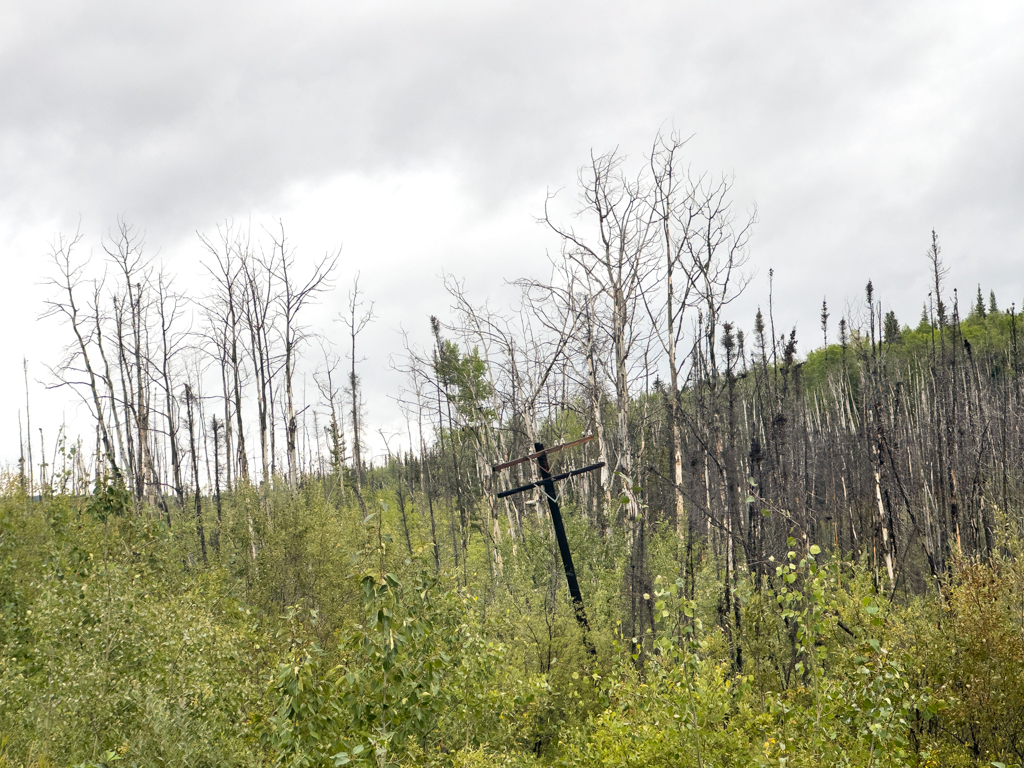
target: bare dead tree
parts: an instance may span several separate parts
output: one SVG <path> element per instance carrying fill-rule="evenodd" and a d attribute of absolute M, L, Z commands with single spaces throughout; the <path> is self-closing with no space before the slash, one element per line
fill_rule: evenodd
<path fill-rule="evenodd" d="M 411 385 L 411 391 L 406 391 L 399 401 L 403 408 L 415 411 L 418 429 L 420 476 L 420 487 L 425 498 L 429 517 L 432 551 L 436 571 L 440 572 L 440 551 L 437 538 L 436 521 L 433 503 L 434 491 L 430 467 L 429 454 L 424 431 L 424 415 L 426 411 L 425 393 L 428 376 L 424 368 L 423 355 L 415 353 L 409 341 L 408 334 L 403 330 L 402 334 L 406 363 L 404 367 L 395 367 L 406 375 Z"/>
<path fill-rule="evenodd" d="M 29 393 L 28 365 L 27 358 L 23 358 L 23 367 L 25 386 L 26 410 L 26 428 L 29 438 L 27 445 L 20 439 L 22 447 L 22 456 L 21 460 L 23 480 L 22 484 L 29 496 L 33 495 L 34 479 L 34 475 L 31 442 L 31 427 Z M 25 476 L 25 458 L 24 454 L 27 447 L 27 479 Z M 19 432 L 20 430 L 20 418 L 19 420 Z"/>
<path fill-rule="evenodd" d="M 312 274 L 304 281 L 295 279 L 295 252 L 287 246 L 284 227 L 281 223 L 279 236 L 275 236 L 273 244 L 278 256 L 272 263 L 275 269 L 278 287 L 277 299 L 282 325 L 286 410 L 286 430 L 289 483 L 293 488 L 297 487 L 299 470 L 296 449 L 297 426 L 293 387 L 293 377 L 297 354 L 300 346 L 308 337 L 307 329 L 299 323 L 299 313 L 318 296 L 332 287 L 332 275 L 336 269 L 339 252 L 329 253 L 313 265 Z"/>
<path fill-rule="evenodd" d="M 85 373 L 89 398 L 82 398 L 91 402 L 92 414 L 96 421 L 105 454 L 105 459 L 114 478 L 119 481 L 122 477 L 107 427 L 99 377 L 96 372 L 89 354 L 90 345 L 99 340 L 92 335 L 101 333 L 98 325 L 91 331 L 86 328 L 74 293 L 82 283 L 84 266 L 74 262 L 74 250 L 84 236 L 79 231 L 69 238 L 59 235 L 51 247 L 50 256 L 58 274 L 47 282 L 59 292 L 59 297 L 47 301 L 42 317 L 54 317 L 63 319 L 70 326 L 75 337 L 75 344 L 68 348 L 64 360 L 52 371 L 59 380 L 58 386 L 68 386 L 75 388 L 82 385 L 78 373 Z"/>
<path fill-rule="evenodd" d="M 634 451 L 629 429 L 631 367 L 635 349 L 642 332 L 639 314 L 644 287 L 654 268 L 658 232 L 650 203 L 649 181 L 643 171 L 637 178 L 628 178 L 622 170 L 624 158 L 613 152 L 599 156 L 592 155 L 590 163 L 581 170 L 579 180 L 581 207 L 576 216 L 586 218 L 593 231 L 589 237 L 572 227 L 554 223 L 546 203 L 544 222 L 562 241 L 562 257 L 571 268 L 578 269 L 591 290 L 597 312 L 612 348 L 611 373 L 616 399 L 616 440 L 615 473 L 620 479 L 620 493 L 627 500 L 625 505 L 627 545 L 631 552 L 628 572 L 630 601 L 629 628 L 632 635 L 640 634 L 638 626 L 652 624 L 650 608 L 640 595 L 650 592 L 646 560 L 646 520 L 643 516 L 643 506 L 635 493 Z"/>
<path fill-rule="evenodd" d="M 119 219 L 115 228 L 104 242 L 103 247 L 108 257 L 118 270 L 123 283 L 114 293 L 114 315 L 117 333 L 119 367 L 121 374 L 123 404 L 134 426 L 134 432 L 127 432 L 129 457 L 134 481 L 134 492 L 137 498 L 148 496 L 151 501 L 159 489 L 153 470 L 151 451 L 149 385 L 151 378 L 147 319 L 152 267 L 144 252 L 144 235 L 123 219 Z"/>
<path fill-rule="evenodd" d="M 341 362 L 339 357 L 333 353 L 321 338 L 320 343 L 325 362 L 314 374 L 314 380 L 318 387 L 321 397 L 328 405 L 329 422 L 325 429 L 331 459 L 332 475 L 335 480 L 339 494 L 343 495 L 345 490 L 344 479 L 345 463 L 347 459 L 344 432 L 344 411 L 338 407 L 341 393 L 336 379 L 337 369 Z"/>
<path fill-rule="evenodd" d="M 183 315 L 182 304 L 185 298 L 173 291 L 173 282 L 162 269 L 157 276 L 155 305 L 160 327 L 159 346 L 157 357 L 156 368 L 163 391 L 166 407 L 165 416 L 170 455 L 172 487 L 179 506 L 184 507 L 184 488 L 182 479 L 177 427 L 177 403 L 174 393 L 174 367 L 175 359 L 186 339 L 188 331 L 176 331 L 174 325 Z"/>
<path fill-rule="evenodd" d="M 225 425 L 216 415 L 212 417 L 211 428 L 213 433 L 214 449 L 213 453 L 214 459 L 214 472 L 213 477 L 217 519 L 217 530 L 213 541 L 215 552 L 220 553 L 220 534 L 223 522 L 222 515 L 220 451 L 221 437 Z"/>
<path fill-rule="evenodd" d="M 348 294 L 348 312 L 338 316 L 349 330 L 350 346 L 350 366 L 349 379 L 350 413 L 352 436 L 354 481 L 358 499 L 362 502 L 361 488 L 365 479 L 362 452 L 361 394 L 359 378 L 357 374 L 357 364 L 366 359 L 357 357 L 356 346 L 358 336 L 375 317 L 373 313 L 373 301 L 367 306 L 361 295 L 359 284 L 359 273 L 353 279 L 353 284 Z"/>
<path fill-rule="evenodd" d="M 628 498 L 627 515 L 630 520 L 636 520 L 640 508 L 633 496 L 633 452 L 629 436 L 630 372 L 631 356 L 640 334 L 637 312 L 645 282 L 653 270 L 654 242 L 658 234 L 648 198 L 648 182 L 643 173 L 635 179 L 628 178 L 622 171 L 624 158 L 614 153 L 591 157 L 591 162 L 580 171 L 579 182 L 582 206 L 577 217 L 588 217 L 593 227 L 593 238 L 554 222 L 546 204 L 544 221 L 563 243 L 562 256 L 567 262 L 580 270 L 596 301 L 603 305 L 597 316 L 608 324 L 602 330 L 608 334 L 612 351 L 611 369 L 616 399 L 616 470 L 622 478 L 622 491 Z"/>
<path fill-rule="evenodd" d="M 206 542 L 202 511 L 202 496 L 199 477 L 198 455 L 195 434 L 196 421 L 194 411 L 196 403 L 196 398 L 190 384 L 186 383 L 184 389 L 186 404 L 187 425 L 193 478 L 193 488 L 197 538 L 200 544 L 201 552 L 204 565 L 208 563 Z"/>
<path fill-rule="evenodd" d="M 248 483 L 249 475 L 242 407 L 242 381 L 244 377 L 240 332 L 244 310 L 244 277 L 241 271 L 242 254 L 249 254 L 249 236 L 237 230 L 229 222 L 218 228 L 217 242 L 201 234 L 200 240 L 215 262 L 215 266 L 203 264 L 214 281 L 215 291 L 206 304 L 208 318 L 214 326 L 213 334 L 219 343 L 224 401 L 225 441 L 228 471 L 228 486 L 231 487 L 232 425 L 232 410 L 235 418 L 237 443 L 237 470 L 239 479 Z"/>
<path fill-rule="evenodd" d="M 255 385 L 260 442 L 262 474 L 262 482 L 266 487 L 273 477 L 275 425 L 272 412 L 274 407 L 274 362 L 271 342 L 278 316 L 272 311 L 275 305 L 273 298 L 276 292 L 277 254 L 276 249 L 271 248 L 268 256 L 258 257 L 250 251 L 239 253 L 240 272 L 243 280 L 243 318 L 249 337 L 248 351 L 252 362 Z"/>

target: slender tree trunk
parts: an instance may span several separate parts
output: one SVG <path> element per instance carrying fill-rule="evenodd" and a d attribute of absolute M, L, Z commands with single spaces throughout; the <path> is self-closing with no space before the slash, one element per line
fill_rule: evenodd
<path fill-rule="evenodd" d="M 220 536 L 222 528 L 222 507 L 220 478 L 221 474 L 220 463 L 220 435 L 224 425 L 215 415 L 212 421 L 212 426 L 214 441 L 214 484 L 217 520 L 217 530 L 213 540 L 214 549 L 219 555 L 220 549 Z"/>
<path fill-rule="evenodd" d="M 208 564 L 207 548 L 202 513 L 202 497 L 199 479 L 199 470 L 197 449 L 195 437 L 195 426 L 194 409 L 195 397 L 190 385 L 186 384 L 185 388 L 187 419 L 190 451 L 194 485 L 194 503 L 197 537 L 199 541 L 204 565 Z"/>

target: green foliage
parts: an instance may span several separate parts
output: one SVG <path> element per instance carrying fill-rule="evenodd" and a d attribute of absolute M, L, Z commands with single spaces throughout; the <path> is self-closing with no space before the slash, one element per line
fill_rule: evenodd
<path fill-rule="evenodd" d="M 944 604 L 921 606 L 915 616 L 909 610 L 900 626 L 909 662 L 917 666 L 924 680 L 941 681 L 948 704 L 942 714 L 942 728 L 958 742 L 966 746 L 973 758 L 1024 763 L 1024 712 L 1021 707 L 1024 696 L 1024 625 L 1022 621 L 1020 597 L 1021 571 L 1016 562 L 1001 562 L 991 566 L 969 563 L 962 564 L 949 584 Z"/>
<path fill-rule="evenodd" d="M 883 339 L 886 344 L 894 344 L 899 342 L 902 334 L 900 325 L 894 311 L 890 310 L 884 317 L 883 332 Z"/>
<path fill-rule="evenodd" d="M 133 506 L 131 495 L 121 478 L 115 478 L 98 484 L 95 492 L 89 499 L 85 506 L 86 512 L 101 522 L 106 522 L 109 517 L 125 518 L 129 514 Z"/>
<path fill-rule="evenodd" d="M 705 635 L 695 602 L 679 596 L 683 585 L 682 579 L 664 587 L 659 576 L 654 608 L 659 633 L 642 671 L 627 654 L 620 653 L 602 687 L 606 701 L 606 709 L 592 720 L 589 733 L 580 733 L 568 746 L 565 765 L 618 765 L 629 766 L 670 765 L 678 761 L 695 765 L 745 765 L 751 750 L 750 735 L 741 727 L 754 717 L 747 700 L 749 680 L 732 674 L 728 664 L 716 658 L 715 636 Z"/>
<path fill-rule="evenodd" d="M 358 510 L 332 508 L 324 484 L 312 481 L 297 494 L 278 487 L 269 491 L 267 504 L 262 504 L 256 493 L 249 489 L 229 504 L 229 515 L 243 524 L 252 515 L 259 539 L 255 561 L 247 553 L 248 530 L 243 525 L 234 530 L 228 543 L 239 542 L 233 564 L 248 582 L 248 596 L 264 615 L 278 616 L 290 605 L 316 611 L 320 618 L 313 629 L 322 643 L 345 623 L 354 620 L 358 616 L 359 595 L 352 578 L 357 569 L 369 540 L 370 532 L 360 521 Z M 263 510 L 269 507 L 273 515 L 267 515 Z"/>
<path fill-rule="evenodd" d="M 915 687 L 906 669 L 873 633 L 885 630 L 876 599 L 871 597 L 857 603 L 840 583 L 841 568 L 820 566 L 821 550 L 813 545 L 802 557 L 793 551 L 775 574 L 786 590 L 760 603 L 764 613 L 744 641 L 765 633 L 767 620 L 793 630 L 776 637 L 775 655 L 793 650 L 792 675 L 784 687 L 767 687 L 756 668 L 749 674 L 738 673 L 721 657 L 713 635 L 705 630 L 694 601 L 681 597 L 682 579 L 666 586 L 660 578 L 654 608 L 659 633 L 642 671 L 623 659 L 602 683 L 608 706 L 568 742 L 560 765 L 666 766 L 679 764 L 713 766 L 922 765 L 939 753 L 922 732 L 945 704 L 926 686 Z M 956 760 L 956 750 L 946 750 L 945 756 Z"/>
<path fill-rule="evenodd" d="M 480 421 L 489 421 L 495 418 L 493 411 L 485 404 L 492 394 L 493 390 L 487 379 L 487 367 L 476 348 L 464 355 L 454 341 L 443 340 L 439 349 L 435 365 L 435 372 L 450 401 L 454 403 L 459 413 L 472 423 Z"/>
<path fill-rule="evenodd" d="M 1014 321 L 1009 314 L 995 310 L 980 314 L 973 312 L 956 326 L 946 325 L 944 329 L 931 325 L 925 311 L 917 328 L 900 327 L 894 313 L 888 313 L 883 320 L 882 342 L 872 351 L 869 339 L 855 337 L 845 349 L 837 343 L 809 352 L 802 366 L 803 379 L 809 391 L 824 386 L 829 376 L 846 375 L 855 389 L 861 372 L 869 369 L 868 360 L 884 364 L 894 370 L 912 372 L 929 366 L 945 347 L 946 355 L 960 355 L 971 354 L 990 375 L 997 375 L 1004 365 L 1007 352 L 1011 347 Z"/>
<path fill-rule="evenodd" d="M 577 574 L 586 596 L 596 657 L 588 653 L 567 597 L 549 527 L 539 514 L 524 518 L 523 537 L 501 541 L 502 571 L 492 572 L 479 536 L 465 575 L 436 571 L 415 499 L 407 510 L 415 555 L 408 558 L 392 496 L 367 484 L 368 520 L 316 482 L 297 490 L 244 488 L 225 498 L 219 548 L 206 569 L 198 568 L 192 527 L 168 529 L 159 511 L 133 509 L 113 483 L 86 500 L 60 496 L 33 503 L 16 489 L 0 500 L 0 756 L 0 765 L 174 765 L 703 766 L 1020 766 L 1024 734 L 1024 625 L 1020 605 L 1024 573 L 1016 558 L 955 565 L 952 576 L 927 594 L 898 601 L 876 591 L 870 570 L 797 539 L 762 581 L 741 577 L 734 593 L 742 609 L 742 625 L 728 636 L 720 626 L 721 574 L 712 550 L 695 545 L 693 585 L 680 576 L 657 578 L 647 599 L 655 622 L 633 641 L 618 623 L 625 545 L 620 535 L 604 535 L 576 513 L 569 498 L 563 506 L 570 538 L 582 553 Z M 665 573 L 680 569 L 680 541 L 668 526 L 651 537 L 651 562 Z M 251 556 L 250 518 L 258 550 Z"/>
<path fill-rule="evenodd" d="M 442 581 L 421 565 L 403 581 L 393 574 L 361 577 L 364 620 L 343 635 L 339 644 L 340 663 L 324 672 L 326 656 L 316 643 L 292 639 L 291 648 L 279 667 L 269 692 L 277 713 L 270 719 L 266 739 L 277 757 L 277 764 L 290 766 L 367 764 L 400 765 L 418 754 L 459 745 L 477 747 L 488 730 L 486 724 L 500 718 L 502 702 L 491 682 L 501 660 L 503 647 L 485 639 L 472 612 L 473 598 L 442 586 Z"/>
<path fill-rule="evenodd" d="M 50 527 L 36 541 L 45 552 L 29 579 L 21 583 L 0 665 L 0 731 L 8 740 L 8 750 L 54 759 L 97 760 L 108 750 L 136 762 L 144 757 L 176 764 L 225 765 L 252 763 L 255 742 L 250 720 L 258 687 L 250 671 L 261 663 L 252 615 L 231 595 L 233 587 L 213 573 L 181 578 L 168 556 L 174 547 L 165 530 L 137 518 L 124 522 L 118 531 L 72 509 L 64 497 L 48 504 Z"/>

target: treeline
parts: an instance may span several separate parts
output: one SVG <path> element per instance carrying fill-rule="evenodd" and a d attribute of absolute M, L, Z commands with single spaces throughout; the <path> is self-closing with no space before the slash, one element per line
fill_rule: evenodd
<path fill-rule="evenodd" d="M 754 215 L 736 219 L 727 179 L 693 175 L 681 162 L 682 141 L 659 136 L 638 175 L 627 176 L 623 156 L 601 155 L 579 173 L 579 208 L 571 226 L 546 218 L 562 245 L 549 280 L 521 279 L 521 304 L 511 313 L 476 305 L 455 279 L 446 281 L 455 309 L 451 323 L 429 318 L 433 343 L 428 349 L 404 348 L 408 386 L 399 398 L 410 425 L 392 478 L 403 478 L 403 499 L 422 498 L 431 518 L 431 546 L 438 569 L 444 558 L 463 570 L 472 535 L 481 535 L 492 571 L 500 570 L 502 539 L 522 536 L 522 520 L 539 498 L 495 499 L 506 478 L 491 473 L 491 464 L 588 433 L 597 439 L 577 455 L 581 463 L 606 462 L 602 472 L 573 479 L 564 493 L 604 536 L 621 535 L 629 548 L 626 621 L 632 635 L 651 627 L 652 617 L 637 596 L 651 591 L 647 541 L 658 526 L 675 528 L 684 572 L 696 541 L 708 543 L 724 562 L 723 611 L 743 620 L 732 596 L 741 569 L 768 580 L 791 535 L 820 543 L 855 558 L 868 557 L 877 583 L 923 590 L 923 576 L 942 576 L 953 553 L 987 559 L 993 550 L 996 517 L 1019 507 L 1021 434 L 1017 316 L 978 295 L 965 318 L 949 286 L 936 235 L 921 263 L 933 283 L 916 330 L 901 326 L 867 284 L 860 310 L 834 321 L 825 301 L 821 309 L 822 347 L 801 360 L 795 333 L 778 331 L 771 294 L 746 333 L 730 314 L 730 303 L 746 285 L 743 272 Z M 84 489 L 87 470 L 96 482 L 122 482 L 136 501 L 158 506 L 169 525 L 189 507 L 203 559 L 207 558 L 206 521 L 224 494 L 247 483 L 267 488 L 276 479 L 296 489 L 305 477 L 332 477 L 359 497 L 368 472 L 356 339 L 374 315 L 354 282 L 342 317 L 349 331 L 344 357 L 303 323 L 309 305 L 332 289 L 339 256 L 331 253 L 303 271 L 282 229 L 259 242 L 230 224 L 202 242 L 211 291 L 194 299 L 178 293 L 165 269 L 145 257 L 140 234 L 122 221 L 106 243 L 107 281 L 87 281 L 75 249 L 81 235 L 55 243 L 55 291 L 46 313 L 63 319 L 72 335 L 66 358 L 53 369 L 60 382 L 76 387 L 95 415 L 95 447 L 90 471 L 82 445 L 60 482 Z M 296 370 L 315 350 L 318 403 L 297 402 Z M 506 482 L 517 486 L 534 478 L 529 463 L 513 468 Z M 32 484 L 30 459 L 21 468 L 25 483 Z M 252 556 L 260 546 L 253 521 Z"/>
<path fill-rule="evenodd" d="M 623 533 L 631 548 L 629 595 L 650 591 L 645 542 L 656 525 L 671 525 L 688 547 L 697 536 L 723 552 L 729 593 L 741 566 L 765 577 L 793 533 L 869 560 L 893 588 L 904 578 L 920 588 L 922 571 L 941 576 L 952 552 L 987 558 L 993 549 L 995 516 L 1019 503 L 1021 436 L 1017 315 L 978 295 L 966 319 L 948 286 L 936 234 L 926 255 L 932 288 L 916 331 L 901 326 L 867 284 L 861 311 L 834 324 L 826 302 L 821 309 L 822 348 L 800 360 L 795 332 L 778 333 L 770 294 L 746 334 L 727 312 L 741 288 L 753 215 L 737 222 L 726 178 L 695 177 L 681 165 L 682 142 L 660 136 L 639 175 L 627 177 L 622 156 L 599 156 L 579 174 L 580 207 L 572 227 L 546 219 L 563 244 L 548 282 L 523 278 L 517 314 L 475 305 L 456 280 L 447 281 L 456 316 L 447 326 L 431 317 L 432 349 L 404 351 L 409 384 L 401 399 L 409 421 L 407 451 L 399 457 L 408 492 L 442 504 L 452 530 L 431 540 L 439 566 L 442 547 L 455 564 L 464 559 L 474 525 L 492 550 L 506 536 L 521 536 L 521 517 L 537 499 L 494 501 L 498 481 L 489 468 L 500 459 L 530 453 L 535 442 L 597 436 L 585 459 L 607 463 L 600 473 L 573 481 L 569 494 L 596 527 Z M 357 496 L 367 473 L 356 338 L 373 316 L 354 281 L 346 311 L 348 365 L 302 322 L 309 304 L 331 289 L 339 255 L 329 255 L 302 271 L 282 229 L 261 243 L 229 224 L 201 242 L 212 289 L 201 298 L 179 295 L 165 269 L 146 258 L 137 230 L 122 221 L 106 243 L 107 281 L 87 281 L 75 248 L 82 236 L 58 240 L 53 250 L 55 292 L 45 314 L 63 319 L 72 335 L 66 359 L 52 369 L 60 382 L 77 388 L 95 415 L 94 479 L 122 481 L 136 500 L 160 506 L 168 523 L 189 497 L 205 559 L 203 500 L 214 503 L 241 483 L 269 484 L 277 477 L 294 489 L 307 476 L 350 478 Z M 295 371 L 315 339 L 325 351 L 315 374 L 319 403 L 296 403 Z M 74 488 L 85 487 L 86 454 L 81 445 L 67 474 Z M 513 485 L 533 479 L 527 463 L 512 470 Z M 629 615 L 633 629 L 650 624 L 650 616 Z M 31 486 L 32 461 L 20 470 Z"/>

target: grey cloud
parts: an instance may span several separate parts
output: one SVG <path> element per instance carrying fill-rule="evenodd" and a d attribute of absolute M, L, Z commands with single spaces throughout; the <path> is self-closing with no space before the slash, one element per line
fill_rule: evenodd
<path fill-rule="evenodd" d="M 417 250 L 411 216 L 396 209 L 392 237 L 408 240 L 408 263 L 390 264 L 373 253 L 374 231 L 343 251 L 346 271 L 364 268 L 363 285 L 381 317 L 365 335 L 371 421 L 384 420 L 399 377 L 383 373 L 399 324 L 429 341 L 425 314 L 443 312 L 449 302 L 435 278 L 443 268 L 466 271 L 476 300 L 502 301 L 501 279 L 545 272 L 544 238 L 521 208 L 531 195 L 539 214 L 547 188 L 565 187 L 558 200 L 559 215 L 572 212 L 577 168 L 590 154 L 618 147 L 639 165 L 658 128 L 695 136 L 688 147 L 694 170 L 735 174 L 736 211 L 759 207 L 750 265 L 759 274 L 731 317 L 748 327 L 758 304 L 767 305 L 767 270 L 774 266 L 777 330 L 797 322 L 803 350 L 819 338 L 817 311 L 826 294 L 836 322 L 847 301 L 859 302 L 867 278 L 904 321 L 914 322 L 927 292 L 926 251 L 932 226 L 939 230 L 954 286 L 995 288 L 1003 305 L 1024 300 L 1024 143 L 1020 138 L 1024 107 L 1024 8 L 1009 2 L 971 5 L 947 1 L 826 3 L 803 0 L 716 2 L 537 0 L 418 2 L 411 0 L 144 3 L 126 0 L 24 2 L 8 0 L 0 32 L 0 233 L 19 253 L 1 252 L 19 283 L 2 303 L 10 327 L 37 313 L 41 289 L 23 290 L 46 243 L 32 251 L 32 225 L 73 229 L 81 213 L 92 240 L 122 212 L 148 231 L 149 250 L 180 247 L 182 280 L 201 279 L 193 230 L 212 228 L 217 220 L 288 207 L 294 186 L 313 187 L 341 176 L 393 179 L 434 170 L 457 180 L 472 210 L 451 212 L 451 241 Z M 5 338 L 1 357 L 12 369 L 27 343 L 37 372 L 58 332 L 41 323 L 29 340 Z M 344 329 L 330 319 L 341 309 L 350 274 L 342 274 L 337 294 L 310 312 L 310 320 L 338 340 Z M 346 239 L 346 217 L 339 214 L 335 246 Z"/>
<path fill-rule="evenodd" d="M 128 209 L 159 239 L 184 237 L 203 221 L 274 203 L 289 182 L 318 182 L 345 171 L 376 173 L 441 166 L 455 169 L 481 204 L 497 204 L 530 188 L 570 186 L 591 148 L 643 153 L 659 127 L 697 134 L 691 146 L 695 168 L 736 172 L 740 205 L 759 202 L 762 222 L 754 242 L 762 268 L 778 267 L 781 290 L 840 293 L 871 268 L 909 274 L 932 225 L 947 230 L 952 252 L 1005 251 L 1021 233 L 1013 218 L 1024 202 L 1019 127 L 1022 15 L 1011 3 L 979 10 L 954 3 L 666 2 L 569 2 L 557 3 L 202 3 L 148 4 L 120 2 L 22 4 L 0 52 L 0 158 L 6 174 L 0 196 L 5 208 L 32 216 L 92 214 L 109 218 Z M 824 259 L 841 266 L 820 273 L 812 266 Z M 786 264 L 811 265 L 786 278 Z"/>

